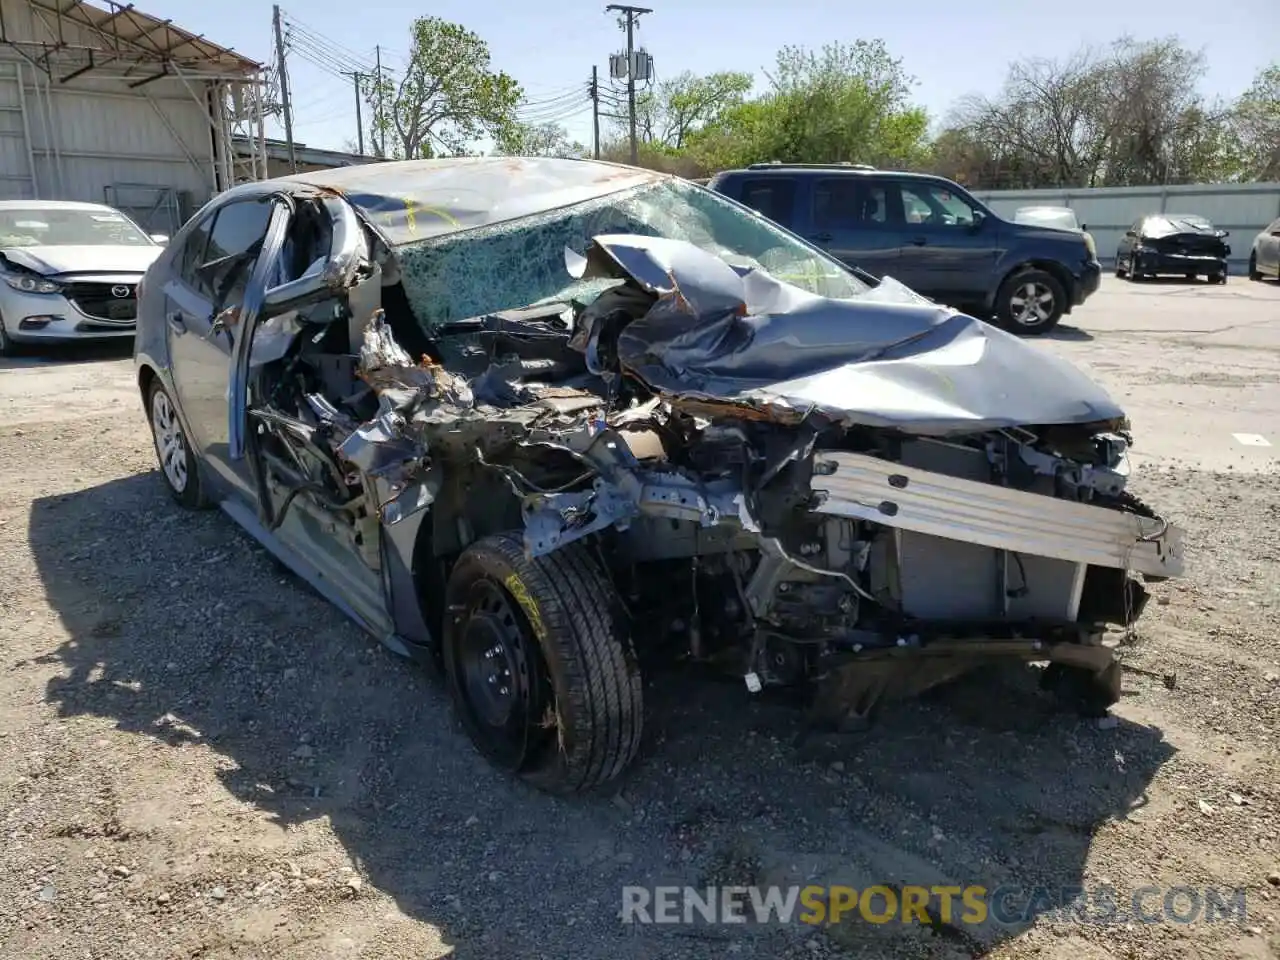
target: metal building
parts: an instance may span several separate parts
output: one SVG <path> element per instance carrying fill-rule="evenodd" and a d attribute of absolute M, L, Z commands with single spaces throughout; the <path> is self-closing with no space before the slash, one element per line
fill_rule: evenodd
<path fill-rule="evenodd" d="M 128 212 L 149 231 L 172 234 L 207 198 L 236 183 L 265 177 L 265 73 L 259 63 L 115 0 L 0 0 L 0 199 L 66 199 L 108 203 Z"/>

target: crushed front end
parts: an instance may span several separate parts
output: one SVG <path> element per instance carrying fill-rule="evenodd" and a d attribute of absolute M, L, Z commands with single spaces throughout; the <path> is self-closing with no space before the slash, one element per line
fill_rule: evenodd
<path fill-rule="evenodd" d="M 388 352 L 369 348 L 362 376 L 382 393 L 384 414 L 349 439 L 341 452 L 367 468 L 374 448 L 416 443 L 392 489 L 399 493 L 430 475 L 438 542 L 458 548 L 519 523 L 531 559 L 585 542 L 610 573 L 642 658 L 663 655 L 724 664 L 754 692 L 769 686 L 812 686 L 816 719 L 842 728 L 863 721 L 887 694 L 913 694 L 997 658 L 1047 662 L 1045 682 L 1072 690 L 1088 710 L 1105 710 L 1119 695 L 1119 672 L 1107 626 L 1131 627 L 1147 600 L 1141 579 L 1177 576 L 1182 570 L 1181 532 L 1128 492 L 1128 423 L 1101 390 L 1073 368 L 977 321 L 924 301 L 889 281 L 862 297 L 829 301 L 755 270 L 732 267 L 691 245 L 642 237 L 597 237 L 586 259 L 568 264 L 580 276 L 620 280 L 590 303 L 535 306 L 465 324 L 468 345 L 444 371 L 371 360 Z M 366 336 L 371 348 L 388 333 L 375 323 Z M 393 523 L 402 513 L 402 497 L 383 517 Z"/>

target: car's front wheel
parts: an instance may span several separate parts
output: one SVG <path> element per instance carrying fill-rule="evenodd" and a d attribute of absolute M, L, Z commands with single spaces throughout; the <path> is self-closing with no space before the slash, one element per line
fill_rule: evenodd
<path fill-rule="evenodd" d="M 572 543 L 544 556 L 529 559 L 518 534 L 506 533 L 483 538 L 464 549 L 451 571 L 445 593 L 446 612 L 443 641 L 444 670 L 455 707 L 473 743 L 491 763 L 553 793 L 584 791 L 614 779 L 629 765 L 639 747 L 642 729 L 641 678 L 622 604 L 605 570 L 583 543 Z"/>
<path fill-rule="evenodd" d="M 1066 305 L 1066 293 L 1061 283 L 1050 273 L 1037 269 L 1027 269 L 1018 272 L 1006 279 L 997 297 L 996 312 L 999 323 L 1010 332 L 1035 335 L 1042 334 L 1053 328 L 1063 315 Z"/>
<path fill-rule="evenodd" d="M 1248 278 L 1252 281 L 1258 281 L 1262 280 L 1262 275 L 1257 268 L 1257 260 L 1256 253 L 1251 253 L 1248 268 Z"/>
<path fill-rule="evenodd" d="M 151 385 L 148 395 L 148 409 L 153 438 L 162 477 L 170 493 L 177 502 L 188 509 L 200 509 L 209 505 L 204 495 L 196 460 L 172 399 L 158 378 Z"/>
<path fill-rule="evenodd" d="M 0 357 L 12 357 L 17 355 L 19 349 L 17 344 L 7 333 L 4 327 L 3 319 L 0 317 Z"/>

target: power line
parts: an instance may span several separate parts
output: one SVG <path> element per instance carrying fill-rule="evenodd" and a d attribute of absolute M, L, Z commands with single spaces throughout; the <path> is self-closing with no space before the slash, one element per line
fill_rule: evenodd
<path fill-rule="evenodd" d="M 362 70 L 372 70 L 372 63 L 367 57 L 326 36 L 320 31 L 310 26 L 290 13 L 282 10 L 282 16 L 288 26 L 296 33 L 305 37 L 322 49 L 327 48 L 338 54 L 337 59 L 355 64 Z"/>

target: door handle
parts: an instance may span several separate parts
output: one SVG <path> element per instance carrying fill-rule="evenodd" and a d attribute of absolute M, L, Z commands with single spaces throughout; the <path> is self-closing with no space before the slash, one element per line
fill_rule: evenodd
<path fill-rule="evenodd" d="M 169 313 L 166 317 L 168 324 L 175 334 L 181 335 L 187 332 L 185 321 L 181 312 L 175 311 Z"/>
<path fill-rule="evenodd" d="M 927 245 L 927 238 L 923 237 L 916 237 L 909 239 L 908 244 L 915 246 L 922 246 Z"/>

